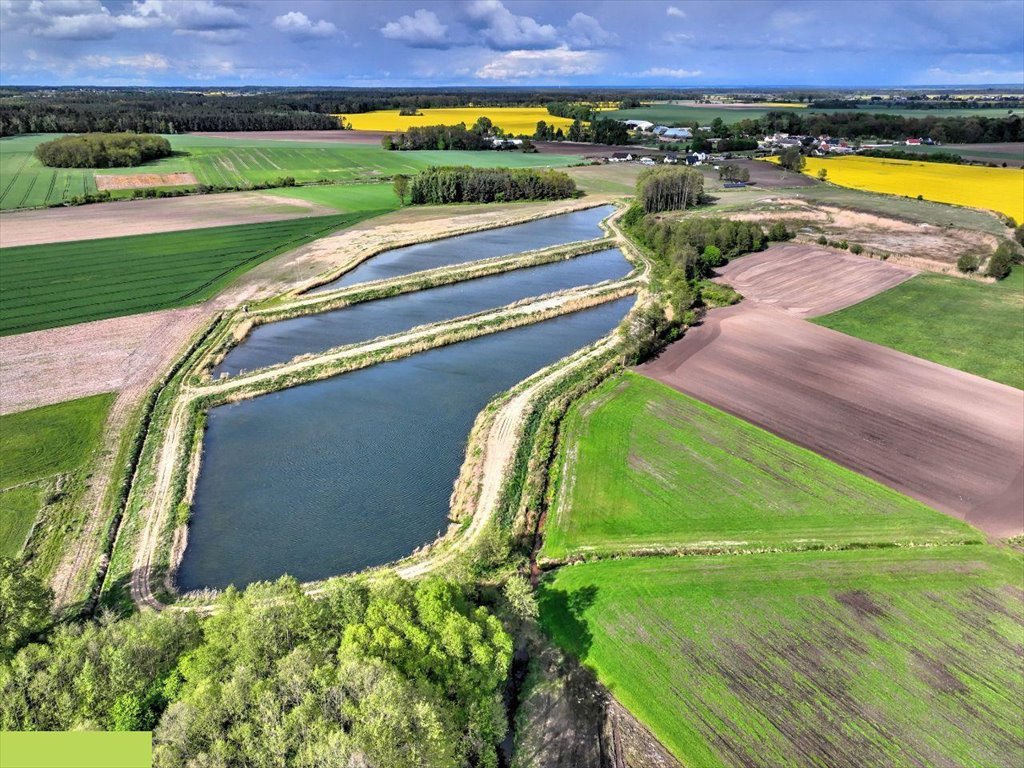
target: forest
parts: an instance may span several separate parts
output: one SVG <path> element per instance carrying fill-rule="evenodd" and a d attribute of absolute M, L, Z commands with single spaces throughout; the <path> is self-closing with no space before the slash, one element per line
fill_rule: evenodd
<path fill-rule="evenodd" d="M 497 614 L 514 621 L 516 606 L 533 599 L 524 582 L 498 599 L 495 611 L 477 604 L 463 586 L 436 578 L 413 584 L 391 575 L 368 583 L 353 579 L 333 579 L 316 601 L 304 593 L 294 578 L 252 585 L 242 593 L 230 588 L 218 599 L 217 611 L 206 619 L 187 611 L 148 612 L 121 618 L 108 614 L 90 622 L 49 626 L 48 590 L 13 571 L 13 561 L 0 561 L 0 730 L 154 730 L 154 765 L 163 768 L 191 765 L 303 767 L 364 764 L 404 768 L 430 768 L 463 764 L 497 768 L 497 747 L 508 729 L 502 695 L 512 654 L 512 641 Z"/>
<path fill-rule="evenodd" d="M 409 197 L 412 204 L 441 204 L 467 202 L 505 202 L 519 200 L 546 200 L 570 198 L 578 194 L 576 185 L 572 178 L 563 172 L 553 170 L 493 168 L 475 168 L 467 166 L 430 167 L 411 178 L 409 185 Z"/>
<path fill-rule="evenodd" d="M 144 134 L 122 133 L 112 134 L 90 133 L 76 136 L 67 136 L 39 144 L 34 151 L 35 157 L 46 166 L 69 168 L 103 168 L 136 166 L 146 162 L 172 155 L 170 142 L 164 137 Z"/>
<path fill-rule="evenodd" d="M 759 135 L 781 132 L 798 135 L 826 135 L 853 138 L 872 138 L 902 141 L 908 137 L 927 137 L 941 143 L 984 143 L 1024 141 L 1024 123 L 1019 116 L 994 118 L 986 117 L 906 117 L 890 114 L 878 114 L 864 111 L 860 112 L 816 113 L 800 114 L 796 112 L 771 112 L 759 120 L 738 122 L 733 128 L 737 135 Z"/>

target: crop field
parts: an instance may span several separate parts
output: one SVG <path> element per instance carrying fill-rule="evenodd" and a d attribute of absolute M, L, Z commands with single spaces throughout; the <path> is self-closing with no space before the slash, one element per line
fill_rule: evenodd
<path fill-rule="evenodd" d="M 1021 554 L 980 544 L 949 547 L 610 560 L 562 568 L 541 582 L 541 623 L 558 644 L 577 655 L 684 765 L 715 766 L 809 765 L 848 768 L 877 765 L 1009 767 L 1024 748 L 1024 722 L 1019 715 L 1024 679 L 1020 650 L 1024 637 L 1024 594 L 1020 588 Z"/>
<path fill-rule="evenodd" d="M 0 269 L 3 273 L 4 291 L 0 301 L 0 336 L 192 304 L 209 298 L 236 277 L 269 258 L 376 215 L 378 211 L 366 210 L 345 214 L 195 230 L 16 247 L 0 249 Z"/>
<path fill-rule="evenodd" d="M 535 132 L 537 123 L 542 120 L 553 127 L 566 129 L 574 123 L 571 119 L 550 115 L 545 107 L 467 107 L 453 108 L 422 109 L 418 116 L 399 116 L 399 110 L 382 110 L 344 116 L 346 122 L 351 123 L 353 130 L 380 131 L 403 131 L 411 127 L 434 125 L 454 125 L 465 123 L 468 127 L 474 124 L 479 117 L 488 117 L 494 125 L 503 129 L 506 133 L 531 135 Z"/>
<path fill-rule="evenodd" d="M 1005 163 L 1011 167 L 1019 167 L 1024 166 L 1024 143 L 1005 142 L 1007 143 L 930 145 L 902 146 L 898 149 L 922 154 L 951 153 L 959 155 L 966 160 L 994 163 L 998 165 Z"/>
<path fill-rule="evenodd" d="M 55 169 L 44 166 L 31 155 L 35 146 L 53 135 L 32 135 L 0 139 L 0 210 L 59 204 L 70 196 L 97 192 L 94 174 L 136 176 L 142 173 L 158 175 L 189 173 L 201 184 L 232 186 L 269 182 L 285 176 L 294 177 L 299 183 L 312 181 L 349 182 L 389 178 L 397 173 L 413 174 L 430 165 L 469 165 L 481 167 L 562 167 L 581 161 L 577 155 L 529 154 L 514 152 L 430 151 L 408 152 L 387 151 L 378 146 L 332 142 L 291 142 L 268 139 L 224 139 L 207 136 L 179 135 L 168 136 L 176 155 L 133 168 L 96 170 L 92 169 Z M 117 194 L 127 197 L 132 190 L 121 190 Z"/>
<path fill-rule="evenodd" d="M 984 284 L 941 275 L 921 274 L 902 284 L 848 308 L 817 318 L 813 322 L 843 333 L 1024 390 L 1024 361 L 1020 353 L 1024 346 L 1024 271 L 1018 265 L 1007 278 L 994 284 Z"/>
<path fill-rule="evenodd" d="M 788 549 L 911 541 L 926 542 L 977 539 L 977 534 L 968 526 L 817 455 L 645 377 L 629 372 L 602 385 L 571 408 L 560 447 L 558 491 L 547 519 L 542 557 L 553 560 L 643 550 L 729 550 Z"/>
<path fill-rule="evenodd" d="M 103 394 L 11 414 L 0 416 L 0 556 L 12 556 L 17 554 L 40 509 L 43 495 L 56 476 L 78 470 L 90 462 L 99 444 L 107 414 L 115 396 L 110 394 Z"/>
<path fill-rule="evenodd" d="M 266 194 L 277 197 L 306 201 L 342 212 L 375 211 L 396 210 L 399 206 L 399 201 L 390 183 L 366 183 L 360 184 L 332 185 L 293 187 L 267 190 Z"/>
<path fill-rule="evenodd" d="M 842 112 L 863 112 L 869 114 L 899 115 L 905 117 L 961 117 L 966 116 L 989 117 L 1005 117 L 1012 113 L 1004 108 L 978 109 L 965 108 L 933 109 L 929 110 L 888 108 L 843 109 L 826 109 L 810 108 L 803 105 L 765 105 L 741 107 L 729 107 L 718 105 L 655 103 L 647 106 L 623 110 L 611 110 L 602 115 L 621 120 L 633 119 L 648 120 L 657 124 L 690 124 L 709 125 L 715 118 L 721 118 L 727 125 L 749 119 L 760 119 L 770 112 L 831 113 Z M 1013 110 L 1012 114 L 1022 115 L 1022 110 Z"/>
<path fill-rule="evenodd" d="M 856 189 L 917 198 L 919 194 L 926 200 L 997 211 L 1020 221 L 1024 221 L 1024 170 L 981 167 L 863 157 L 843 157 L 839 158 L 807 158 L 805 173 L 815 176 L 821 168 L 827 170 L 829 182 Z"/>

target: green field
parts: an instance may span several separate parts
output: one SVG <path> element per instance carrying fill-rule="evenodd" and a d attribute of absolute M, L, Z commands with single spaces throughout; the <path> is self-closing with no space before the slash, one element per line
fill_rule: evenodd
<path fill-rule="evenodd" d="M 867 114 L 897 115 L 907 117 L 1004 117 L 1009 114 L 1006 108 L 964 109 L 911 109 L 907 108 L 823 109 L 800 107 L 773 107 L 730 108 L 711 106 L 696 106 L 680 104 L 657 103 L 642 107 L 604 112 L 601 116 L 621 120 L 634 119 L 651 121 L 657 124 L 672 125 L 697 123 L 702 126 L 709 125 L 715 118 L 721 118 L 727 125 L 745 120 L 760 119 L 770 112 L 794 112 L 799 114 L 849 112 L 863 112 Z M 1012 114 L 1021 115 L 1023 111 L 1017 108 Z"/>
<path fill-rule="evenodd" d="M 555 499 L 548 513 L 541 557 L 553 560 L 647 550 L 674 551 L 793 549 L 901 542 L 942 542 L 980 539 L 971 527 L 754 426 L 640 375 L 627 373 L 606 382 L 575 404 L 564 422 Z"/>
<path fill-rule="evenodd" d="M 858 304 L 811 321 L 832 329 L 1024 390 L 1024 269 L 1016 266 L 1010 276 L 996 284 L 984 284 L 947 276 L 923 274 Z"/>
<path fill-rule="evenodd" d="M 270 258 L 384 211 L 364 210 L 349 214 L 135 236 L 18 247 L 0 249 L 0 272 L 4 286 L 0 301 L 0 336 L 192 304 L 214 295 L 237 276 Z"/>
<path fill-rule="evenodd" d="M 373 211 L 380 212 L 398 209 L 399 201 L 393 190 L 392 183 L 373 183 L 292 187 L 267 190 L 264 194 L 293 199 L 301 199 L 335 209 L 341 212 Z"/>
<path fill-rule="evenodd" d="M 115 396 L 111 394 L 102 394 L 6 415 L 0 416 L 0 556 L 12 556 L 17 554 L 41 506 L 43 496 L 51 486 L 56 476 L 74 472 L 89 465 L 99 445 L 107 415 Z"/>
<path fill-rule="evenodd" d="M 333 142 L 278 141 L 266 139 L 225 139 L 188 135 L 168 136 L 176 155 L 133 168 L 100 169 L 55 169 L 44 166 L 31 155 L 35 145 L 56 135 L 45 134 L 11 137 L 0 140 L 0 211 L 57 204 L 71 196 L 96 192 L 94 174 L 126 175 L 145 173 L 191 172 L 201 184 L 235 186 L 272 181 L 281 177 L 292 176 L 300 183 L 323 180 L 334 182 L 370 181 L 400 173 L 412 174 L 430 165 L 469 165 L 487 167 L 513 167 L 564 166 L 580 161 L 579 156 L 504 152 L 434 151 L 405 152 L 387 151 L 378 146 Z M 117 196 L 130 196 L 129 192 L 118 192 Z"/>
<path fill-rule="evenodd" d="M 1024 633 L 1020 553 L 981 545 L 932 548 L 612 560 L 561 568 L 541 583 L 541 623 L 555 640 L 595 670 L 600 680 L 687 766 L 828 766 L 832 768 L 891 765 L 994 767 L 1016 765 L 1024 740 L 1020 704 L 1024 689 L 1020 651 Z"/>

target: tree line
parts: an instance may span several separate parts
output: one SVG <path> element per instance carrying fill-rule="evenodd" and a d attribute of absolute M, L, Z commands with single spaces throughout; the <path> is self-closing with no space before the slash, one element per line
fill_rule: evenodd
<path fill-rule="evenodd" d="M 21 607 L 31 604 L 48 614 L 46 601 L 24 601 L 44 588 L 26 584 L 11 561 L 0 561 L 0 615 L 4 620 L 0 649 L 0 730 L 154 730 L 154 765 L 161 768 L 207 765 L 223 767 L 361 765 L 394 768 L 436 768 L 458 765 L 498 768 L 497 747 L 508 728 L 502 693 L 512 655 L 512 640 L 494 611 L 477 604 L 464 587 L 437 578 L 413 583 L 391 576 L 368 583 L 352 579 L 333 580 L 317 601 L 305 594 L 294 578 L 252 585 L 243 592 L 228 589 L 209 618 L 172 610 L 62 625 L 31 637 L 8 626 L 39 623 L 38 610 L 26 623 Z"/>
<path fill-rule="evenodd" d="M 133 166 L 172 155 L 170 142 L 165 138 L 148 134 L 118 133 L 89 133 L 75 136 L 67 136 L 37 145 L 34 151 L 35 157 L 46 166 L 54 167 L 95 168 L 126 167 Z"/>
<path fill-rule="evenodd" d="M 851 138 L 874 138 L 890 140 L 900 140 L 910 137 L 926 137 L 942 143 L 1024 142 L 1024 123 L 1019 116 L 1001 117 L 944 117 L 940 116 L 906 117 L 899 115 L 862 112 L 847 112 L 827 114 L 771 112 L 756 121 L 741 121 L 732 128 L 742 135 L 756 135 L 783 132 L 791 134 L 841 136 Z"/>
<path fill-rule="evenodd" d="M 408 194 L 411 204 L 442 204 L 468 202 L 488 203 L 521 200 L 545 200 L 569 198 L 578 194 L 574 180 L 562 171 L 537 169 L 477 168 L 465 166 L 444 166 L 427 168 L 408 181 Z M 399 195 L 404 198 L 405 187 Z"/>

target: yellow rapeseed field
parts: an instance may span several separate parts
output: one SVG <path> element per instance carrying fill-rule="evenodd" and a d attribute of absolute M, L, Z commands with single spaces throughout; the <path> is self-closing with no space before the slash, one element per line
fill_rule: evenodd
<path fill-rule="evenodd" d="M 550 115 L 544 107 L 461 107 L 454 108 L 421 109 L 422 114 L 414 116 L 400 116 L 397 110 L 382 110 L 358 114 L 344 115 L 345 121 L 351 123 L 353 130 L 380 131 L 402 131 L 411 127 L 433 125 L 453 125 L 464 122 L 469 128 L 480 116 L 485 116 L 507 133 L 533 135 L 538 121 L 543 120 L 549 125 L 567 130 L 573 121 L 569 119 Z"/>
<path fill-rule="evenodd" d="M 807 158 L 805 173 L 816 176 L 820 168 L 826 168 L 828 181 L 840 185 L 868 191 L 915 197 L 920 195 L 927 200 L 997 211 L 1012 217 L 1019 223 L 1024 222 L 1024 170 L 897 160 L 856 156 L 835 158 Z"/>

